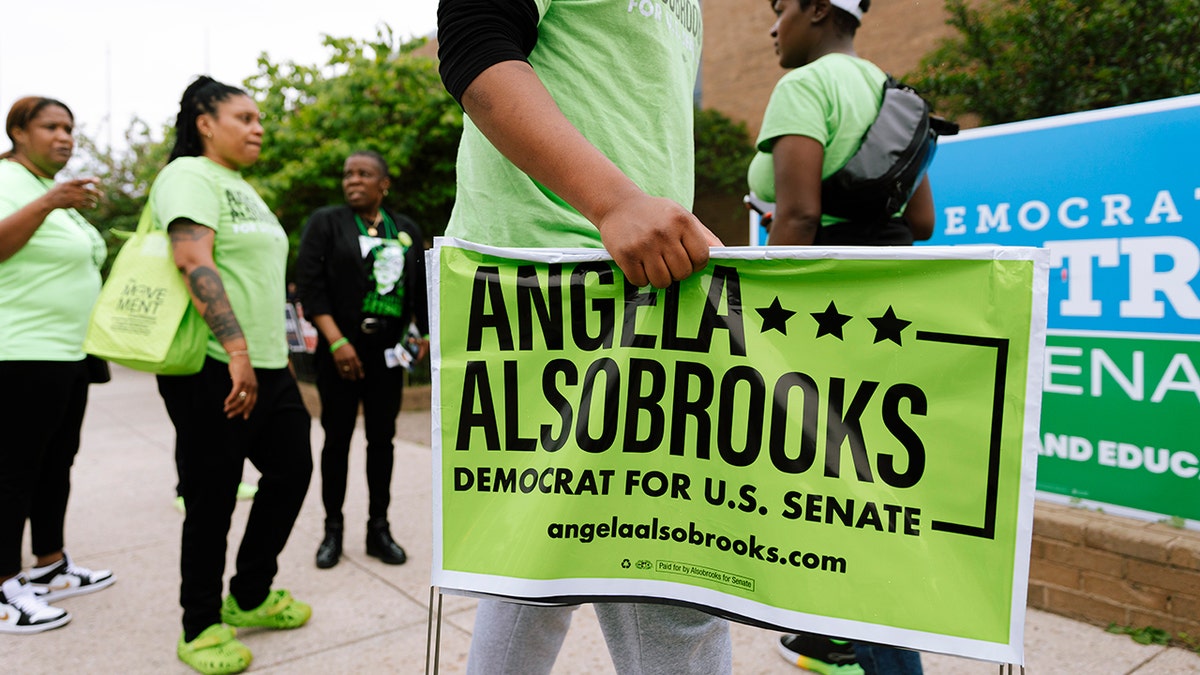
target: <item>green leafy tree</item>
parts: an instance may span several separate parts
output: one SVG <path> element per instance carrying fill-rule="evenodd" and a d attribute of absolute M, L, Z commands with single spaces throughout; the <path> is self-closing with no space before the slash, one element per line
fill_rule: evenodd
<path fill-rule="evenodd" d="M 746 172 L 753 154 L 753 148 L 746 125 L 732 120 L 714 109 L 699 109 L 695 111 L 694 136 L 695 142 L 696 194 L 723 194 L 744 193 L 746 188 Z"/>
<path fill-rule="evenodd" d="M 994 124 L 1170 97 L 1200 92 L 1200 0 L 1036 0 L 973 2 L 947 0 L 948 22 L 958 31 L 923 59 L 917 71 L 905 79 L 935 101 L 939 111 L 953 116 L 975 114 L 983 124 Z"/>
<path fill-rule="evenodd" d="M 753 154 L 753 147 L 745 124 L 733 121 L 714 109 L 697 109 L 695 113 L 694 133 L 695 145 L 695 213 L 723 242 L 730 245 L 745 244 L 748 240 L 747 216 L 741 198 L 746 192 L 746 173 Z"/>
<path fill-rule="evenodd" d="M 343 202 L 340 184 L 343 162 L 350 152 L 365 149 L 377 151 L 387 159 L 392 173 L 392 187 L 384 202 L 416 220 L 428 238 L 442 233 L 449 216 L 455 185 L 454 163 L 462 124 L 461 110 L 442 86 L 434 59 L 413 54 L 426 40 L 398 42 L 390 29 L 383 25 L 373 40 L 326 37 L 324 43 L 333 52 L 327 64 L 319 67 L 286 62 L 273 64 L 265 53 L 258 61 L 259 72 L 244 83 L 259 104 L 267 134 L 259 161 L 245 173 L 275 211 L 292 239 L 294 256 L 302 226 L 315 208 Z"/>

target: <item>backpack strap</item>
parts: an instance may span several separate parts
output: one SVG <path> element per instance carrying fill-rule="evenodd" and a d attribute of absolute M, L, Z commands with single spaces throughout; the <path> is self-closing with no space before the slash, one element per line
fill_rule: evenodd
<path fill-rule="evenodd" d="M 822 182 L 822 213 L 849 220 L 870 223 L 884 222 L 904 207 L 932 162 L 939 133 L 935 128 L 928 103 L 913 89 L 888 75 L 882 87 L 880 110 L 875 120 L 866 131 L 857 150 L 843 167 Z"/>

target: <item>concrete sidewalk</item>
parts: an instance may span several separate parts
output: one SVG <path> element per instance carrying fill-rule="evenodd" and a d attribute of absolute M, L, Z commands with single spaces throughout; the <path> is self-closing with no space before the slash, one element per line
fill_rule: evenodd
<path fill-rule="evenodd" d="M 82 566 L 113 569 L 118 583 L 104 591 L 59 602 L 75 617 L 66 627 L 31 636 L 0 635 L 0 672 L 19 674 L 64 673 L 184 674 L 194 672 L 176 660 L 174 649 L 180 630 L 178 599 L 179 534 L 182 517 L 174 508 L 173 432 L 151 376 L 115 367 L 113 382 L 92 388 L 81 450 L 73 471 L 73 492 L 67 519 L 67 548 Z M 355 434 L 346 507 L 346 551 L 339 566 L 319 571 L 312 561 L 323 531 L 318 476 L 314 476 L 303 511 L 280 561 L 277 584 L 315 607 L 309 625 L 291 632 L 243 631 L 239 634 L 256 656 L 250 672 L 283 674 L 424 673 L 425 665 L 431 550 L 430 428 L 428 411 L 403 411 L 399 424 L 391 517 L 393 534 L 409 553 L 407 565 L 390 567 L 364 555 L 366 496 L 361 429 Z M 1138 645 L 1126 636 L 1043 612 L 1030 611 L 1026 624 L 1027 672 L 1154 675 L 1200 673 L 1200 655 L 1183 649 Z M 586 606 L 579 610 L 553 673 L 557 675 L 614 672 L 593 614 Z M 776 633 L 734 625 L 734 671 L 738 674 L 794 675 L 802 672 L 781 660 L 775 651 Z M 474 617 L 474 600 L 445 595 L 441 633 L 440 673 L 463 673 Z M 998 665 L 931 654 L 924 656 L 925 672 L 935 675 L 997 673 Z M 236 512 L 230 542 L 238 543 L 250 504 L 241 503 Z M 312 431 L 314 454 L 319 451 L 322 430 L 314 420 Z M 24 547 L 26 566 L 32 563 L 27 542 Z M 230 547 L 228 571 L 233 569 L 234 548 Z M 246 479 L 254 483 L 256 476 L 248 466 Z"/>

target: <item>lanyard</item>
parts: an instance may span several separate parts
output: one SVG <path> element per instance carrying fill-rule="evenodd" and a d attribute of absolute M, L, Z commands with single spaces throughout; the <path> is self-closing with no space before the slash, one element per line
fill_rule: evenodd
<path fill-rule="evenodd" d="M 381 208 L 375 221 L 369 226 L 365 225 L 359 214 L 355 214 L 355 220 L 361 235 L 373 237 L 379 236 L 379 225 L 383 224 L 383 233 L 382 238 L 387 239 L 395 239 L 398 235 L 395 225 L 389 216 Z"/>

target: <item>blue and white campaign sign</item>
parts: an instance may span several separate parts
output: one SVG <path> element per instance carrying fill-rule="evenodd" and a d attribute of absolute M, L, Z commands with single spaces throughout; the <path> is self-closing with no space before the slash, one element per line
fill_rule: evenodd
<path fill-rule="evenodd" d="M 1159 514 L 1200 520 L 1200 240 L 1200 95 L 966 131 L 941 141 L 930 175 L 938 213 L 937 230 L 930 244 L 1045 246 L 1051 252 L 1047 360 L 1045 369 L 1039 490 Z"/>

